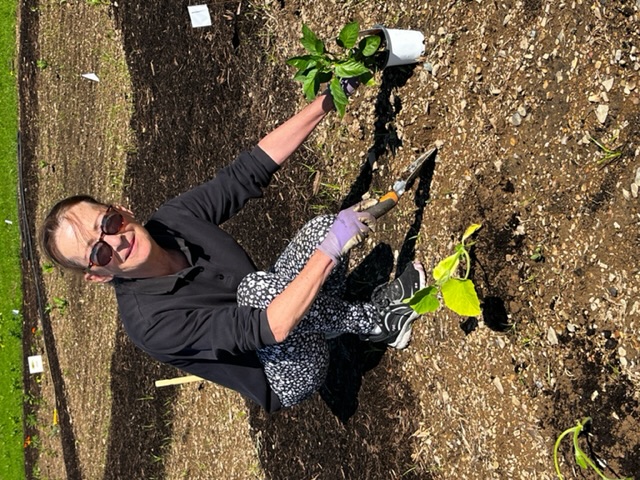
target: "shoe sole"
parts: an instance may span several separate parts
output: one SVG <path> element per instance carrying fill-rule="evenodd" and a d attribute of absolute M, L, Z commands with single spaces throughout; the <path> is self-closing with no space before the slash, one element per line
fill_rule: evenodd
<path fill-rule="evenodd" d="M 412 314 L 412 318 L 405 323 L 394 341 L 387 345 L 396 349 L 401 350 L 406 348 L 410 342 L 412 333 L 412 326 L 414 322 L 419 316 L 417 313 Z"/>

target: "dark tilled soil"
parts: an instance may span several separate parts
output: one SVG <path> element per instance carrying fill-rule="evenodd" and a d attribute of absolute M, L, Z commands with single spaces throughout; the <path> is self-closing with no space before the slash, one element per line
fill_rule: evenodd
<path fill-rule="evenodd" d="M 434 64 L 439 44 L 450 60 L 442 63 L 438 88 L 419 66 L 385 72 L 376 93 L 357 96 L 348 119 L 357 134 L 343 136 L 336 144 L 351 152 L 365 151 L 377 163 L 362 163 L 347 180 L 348 189 L 340 199 L 321 197 L 305 164 L 337 177 L 318 146 L 302 149 L 276 179 L 263 200 L 253 203 L 228 226 L 261 267 L 269 265 L 298 227 L 314 214 L 313 204 L 334 211 L 373 189 L 384 190 L 401 167 L 394 166 L 395 152 L 414 145 L 421 151 L 440 139 L 446 142 L 438 161 L 426 168 L 397 216 L 385 220 L 372 250 L 353 271 L 351 297 L 365 300 L 372 289 L 417 254 L 441 257 L 469 223 L 484 224 L 474 250 L 472 276 L 484 301 L 481 320 L 444 317 L 451 325 L 426 323 L 406 356 L 374 349 L 348 336 L 332 343 L 333 370 L 320 395 L 292 410 L 269 417 L 248 404 L 250 427 L 266 479 L 314 478 L 452 478 L 459 468 L 463 478 L 475 478 L 471 464 L 480 461 L 482 476 L 490 469 L 484 462 L 496 463 L 491 478 L 552 478 L 552 459 L 542 465 L 533 460 L 526 475 L 513 468 L 526 468 L 506 455 L 520 439 L 510 424 L 494 434 L 500 411 L 534 403 L 537 420 L 524 435 L 550 451 L 554 438 L 583 415 L 593 416 L 593 450 L 608 460 L 617 475 L 637 475 L 640 470 L 640 408 L 634 376 L 621 374 L 619 345 L 624 342 L 628 358 L 637 360 L 637 311 L 624 318 L 599 317 L 593 305 L 617 304 L 620 293 L 630 307 L 637 292 L 637 203 L 625 203 L 620 192 L 638 166 L 640 119 L 638 107 L 610 92 L 612 109 L 606 126 L 573 112 L 571 102 L 532 81 L 522 102 L 540 113 L 524 128 L 516 130 L 507 121 L 520 100 L 495 96 L 468 84 L 448 89 L 446 80 L 467 69 L 478 86 L 501 77 L 487 60 L 478 60 L 472 38 L 467 49 L 459 43 L 483 26 L 482 41 L 499 49 L 521 40 L 500 9 L 516 14 L 518 29 L 537 24 L 548 2 L 528 1 L 502 6 L 465 2 L 438 2 L 428 14 L 411 5 L 423 23 L 449 15 L 441 24 L 457 34 L 428 45 Z M 290 71 L 281 63 L 267 62 L 263 48 L 264 17 L 254 14 L 233 15 L 239 5 L 229 2 L 209 5 L 215 28 L 193 30 L 185 19 L 183 2 L 129 2 L 112 9 L 122 35 L 133 85 L 136 150 L 128 156 L 125 197 L 142 219 L 165 200 L 205 180 L 296 110 L 299 91 L 290 84 Z M 150 455 L 167 453 L 176 390 L 150 391 L 153 379 L 177 375 L 137 352 L 119 330 L 112 358 L 112 406 L 105 479 L 162 478 L 165 468 Z M 584 253 L 571 250 L 575 228 L 589 236 L 610 227 L 612 218 L 633 234 L 630 241 L 604 235 L 601 249 L 626 257 L 629 274 L 609 281 L 621 283 L 620 292 L 593 288 L 602 268 L 580 240 L 574 240 Z M 568 160 L 584 154 L 585 146 L 576 143 L 577 122 L 594 135 L 604 136 L 618 119 L 625 120 L 623 160 L 604 169 L 586 169 L 583 160 Z M 296 33 L 303 20 L 327 27 L 320 16 L 345 11 L 339 6 L 320 5 L 316 17 L 303 6 L 279 2 L 273 10 Z M 596 28 L 586 5 L 574 10 L 564 9 L 548 27 L 555 37 L 563 21 L 577 38 Z M 21 76 L 22 133 L 32 139 L 38 135 L 27 121 L 36 107 L 34 70 Z M 448 419 L 466 416 L 473 426 L 486 425 L 487 435 L 506 456 L 464 442 L 484 439 L 482 432 L 466 432 L 461 421 L 438 435 L 428 431 Z M 62 424 L 68 478 L 82 478 L 82 467 L 75 456 L 73 427 Z M 28 57 L 39 33 L 23 7 L 21 50 Z M 492 347 L 499 336 L 503 344 L 490 362 L 460 352 L 483 342 Z M 612 11 L 609 25 L 624 32 L 634 11 L 630 1 Z M 451 120 L 462 96 L 475 115 L 464 124 Z M 555 161 L 560 143 L 554 140 L 562 128 L 569 138 L 561 168 Z M 571 57 L 557 58 L 544 67 L 552 71 L 570 69 Z M 494 379 L 513 386 L 513 398 L 497 396 Z M 486 385 L 469 388 L 462 377 L 473 378 L 489 370 Z M 506 82 L 526 84 L 527 69 L 516 69 Z M 26 282 L 24 304 L 35 308 L 34 290 Z M 418 100 L 427 98 L 429 108 L 404 116 Z M 28 145 L 23 152 L 23 165 L 38 164 Z M 36 176 L 26 167 L 24 182 L 35 192 Z M 531 259 L 531 253 L 540 243 L 547 258 Z M 495 411 L 476 410 L 475 403 L 487 401 Z M 637 38 L 631 31 L 628 44 L 615 44 L 629 50 Z M 27 194 L 24 210 L 34 211 L 33 201 Z M 557 334 L 557 342 L 548 343 L 550 325 Z M 132 425 L 146 425 L 144 439 Z M 152 402 L 131 401 L 154 393 Z M 411 16 L 403 15 L 399 22 L 412 26 Z M 430 450 L 419 442 L 431 435 Z M 558 273 L 560 282 L 544 283 Z M 451 396 L 459 400 L 451 414 Z M 486 79 L 479 81 L 476 62 Z M 513 42 L 501 44 L 511 34 Z"/>

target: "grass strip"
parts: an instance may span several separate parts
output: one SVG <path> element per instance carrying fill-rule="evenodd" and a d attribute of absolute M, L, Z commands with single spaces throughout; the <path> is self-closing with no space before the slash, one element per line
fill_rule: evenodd
<path fill-rule="evenodd" d="M 4 445 L 0 451 L 0 478 L 10 480 L 25 478 L 24 467 L 22 408 L 22 351 L 20 310 L 22 302 L 20 260 L 20 236 L 17 205 L 17 122 L 18 114 L 16 73 L 14 67 L 16 40 L 16 11 L 17 3 L 13 0 L 0 0 L 0 99 L 0 172 L 0 243 L 2 250 L 0 257 L 0 347 L 0 429 L 0 444 Z"/>

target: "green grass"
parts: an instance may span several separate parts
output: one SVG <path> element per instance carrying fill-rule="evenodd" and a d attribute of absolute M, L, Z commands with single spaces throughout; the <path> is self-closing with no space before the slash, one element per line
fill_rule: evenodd
<path fill-rule="evenodd" d="M 22 301 L 20 260 L 20 238 L 17 207 L 17 97 L 16 74 L 14 70 L 15 46 L 16 0 L 0 0 L 0 99 L 0 191 L 0 242 L 2 254 L 0 258 L 0 367 L 0 442 L 0 478 L 9 480 L 25 478 L 24 467 L 22 415 L 22 364 L 21 317 L 13 312 L 21 310 Z"/>

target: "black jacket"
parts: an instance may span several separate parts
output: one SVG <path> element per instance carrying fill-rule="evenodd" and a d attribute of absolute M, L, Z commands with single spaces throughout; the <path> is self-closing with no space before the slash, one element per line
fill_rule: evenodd
<path fill-rule="evenodd" d="M 278 166 L 263 150 L 256 146 L 251 152 L 244 152 L 230 165 L 219 172 L 214 179 L 165 203 L 151 217 L 145 227 L 160 246 L 169 249 L 182 249 L 191 266 L 174 275 L 142 279 L 114 279 L 114 285 L 121 317 L 126 332 L 137 346 L 158 360 L 237 391 L 261 405 L 265 410 L 272 412 L 281 408 L 279 400 L 270 388 L 255 351 L 276 342 L 268 324 L 265 310 L 237 306 L 236 291 L 241 280 L 257 268 L 240 245 L 218 226 L 238 212 L 249 199 L 260 197 Z"/>

